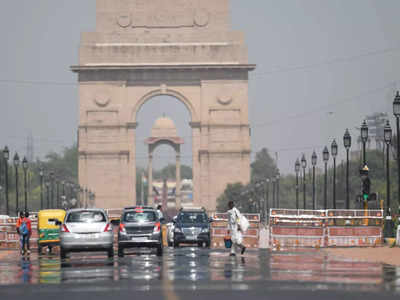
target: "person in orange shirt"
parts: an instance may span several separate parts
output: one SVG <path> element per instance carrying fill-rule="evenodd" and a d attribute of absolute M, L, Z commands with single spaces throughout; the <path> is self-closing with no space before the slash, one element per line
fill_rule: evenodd
<path fill-rule="evenodd" d="M 17 232 L 20 236 L 21 250 L 21 255 L 24 255 L 25 253 L 30 254 L 30 244 L 29 242 L 32 231 L 31 221 L 29 218 L 29 212 L 20 212 L 19 214 L 19 218 L 16 225 Z"/>

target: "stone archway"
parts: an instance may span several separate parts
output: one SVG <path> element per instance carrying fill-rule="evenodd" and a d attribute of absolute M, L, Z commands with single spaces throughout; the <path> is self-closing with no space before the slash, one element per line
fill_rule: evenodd
<path fill-rule="evenodd" d="M 79 76 L 80 113 L 78 134 L 79 152 L 79 181 L 81 186 L 86 187 L 96 193 L 96 205 L 105 208 L 118 208 L 136 203 L 136 178 L 135 145 L 136 115 L 145 102 L 157 95 L 170 95 L 184 103 L 191 115 L 193 168 L 194 182 L 194 204 L 215 211 L 217 197 L 222 193 L 228 183 L 240 182 L 247 183 L 250 179 L 250 129 L 248 117 L 248 73 L 256 67 L 248 63 L 247 50 L 242 33 L 230 30 L 229 0 L 112 0 L 97 0 L 97 32 L 82 34 L 79 65 L 71 67 Z"/>
<path fill-rule="evenodd" d="M 153 182 L 153 153 L 159 146 L 164 145 L 168 145 L 172 147 L 175 151 L 176 155 L 176 177 L 175 208 L 178 209 L 181 207 L 181 196 L 180 192 L 181 180 L 181 145 L 185 143 L 182 138 L 178 137 L 176 128 L 174 122 L 170 119 L 166 117 L 158 118 L 152 128 L 151 137 L 144 142 L 148 145 L 148 156 L 149 154 L 148 163 L 148 204 L 152 206 L 154 205 Z M 167 208 L 167 203 L 163 203 L 163 207 Z"/>

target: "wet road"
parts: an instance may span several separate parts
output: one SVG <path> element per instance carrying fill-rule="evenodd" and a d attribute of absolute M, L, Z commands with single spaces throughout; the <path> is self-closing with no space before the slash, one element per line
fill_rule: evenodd
<path fill-rule="evenodd" d="M 179 300 L 184 299 L 242 299 L 247 296 L 255 299 L 336 299 L 340 297 L 344 299 L 363 297 L 362 299 L 393 298 L 393 294 L 400 294 L 400 268 L 374 263 L 360 262 L 332 257 L 319 250 L 302 250 L 286 252 L 270 252 L 266 250 L 249 250 L 244 257 L 230 258 L 225 250 L 213 250 L 188 247 L 177 249 L 166 249 L 163 257 L 158 257 L 151 253 L 142 252 L 111 260 L 100 254 L 72 254 L 68 260 L 61 261 L 57 255 L 44 255 L 40 257 L 33 253 L 30 258 L 21 258 L 14 252 L 9 254 L 0 252 L 0 299 L 86 299 L 125 299 L 130 298 Z"/>

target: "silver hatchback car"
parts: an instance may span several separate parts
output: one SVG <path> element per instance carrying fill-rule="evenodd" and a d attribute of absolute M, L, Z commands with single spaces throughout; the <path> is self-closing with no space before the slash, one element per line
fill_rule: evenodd
<path fill-rule="evenodd" d="M 60 230 L 60 255 L 62 259 L 66 258 L 69 252 L 92 251 L 106 251 L 110 258 L 114 256 L 113 240 L 114 242 L 113 228 L 104 210 L 98 209 L 73 209 L 68 211 L 62 224 Z"/>

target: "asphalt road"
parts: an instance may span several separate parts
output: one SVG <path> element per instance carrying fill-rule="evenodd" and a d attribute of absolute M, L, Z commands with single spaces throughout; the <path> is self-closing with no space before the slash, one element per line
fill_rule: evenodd
<path fill-rule="evenodd" d="M 16 252 L 0 255 L 0 299 L 30 299 L 35 300 L 88 299 L 165 299 L 169 300 L 198 299 L 217 300 L 232 299 L 303 299 L 383 299 L 397 297 L 400 292 L 400 269 L 375 263 L 358 262 L 330 257 L 322 251 L 314 250 L 300 250 L 293 252 L 270 252 L 266 250 L 250 250 L 242 257 L 229 257 L 225 250 L 213 250 L 188 247 L 177 249 L 167 249 L 161 258 L 150 252 L 136 252 L 123 258 L 107 259 L 105 255 L 97 254 L 74 254 L 67 260 L 61 261 L 57 255 L 44 255 L 38 258 L 35 253 L 28 258 L 21 258 Z"/>

